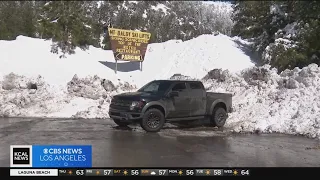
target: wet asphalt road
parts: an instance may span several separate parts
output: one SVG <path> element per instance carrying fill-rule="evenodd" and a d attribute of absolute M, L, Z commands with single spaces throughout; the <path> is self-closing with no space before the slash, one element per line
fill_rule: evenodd
<path fill-rule="evenodd" d="M 0 118 L 0 167 L 9 167 L 10 145 L 33 144 L 87 144 L 92 145 L 93 157 L 93 166 L 106 167 L 220 167 L 235 167 L 239 166 L 262 167 L 296 167 L 294 166 L 305 167 L 320 166 L 320 141 L 296 136 L 280 135 L 276 134 L 268 135 L 245 135 L 233 134 L 225 130 L 223 131 L 208 127 L 180 128 L 172 126 L 165 127 L 160 133 L 146 133 L 138 126 L 131 126 L 131 128 L 125 128 L 119 129 L 111 120 L 107 119 L 76 120 L 72 119 L 42 119 L 30 118 L 26 119 L 16 118 Z"/>

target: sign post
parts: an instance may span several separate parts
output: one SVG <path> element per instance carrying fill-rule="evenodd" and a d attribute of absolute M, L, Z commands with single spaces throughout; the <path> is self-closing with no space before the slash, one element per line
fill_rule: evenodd
<path fill-rule="evenodd" d="M 140 62 L 140 71 L 142 71 L 142 64 L 144 63 Z"/>
<path fill-rule="evenodd" d="M 117 72 L 117 64 L 118 64 L 116 59 L 115 71 L 116 74 Z"/>
<path fill-rule="evenodd" d="M 111 44 L 111 46 L 115 59 L 116 62 L 115 71 L 117 74 L 117 65 L 118 61 L 123 61 L 140 62 L 140 69 L 142 72 L 142 63 L 144 59 L 149 41 L 151 37 L 151 33 L 145 32 L 136 31 L 119 29 L 113 28 L 108 28 L 109 35 Z"/>

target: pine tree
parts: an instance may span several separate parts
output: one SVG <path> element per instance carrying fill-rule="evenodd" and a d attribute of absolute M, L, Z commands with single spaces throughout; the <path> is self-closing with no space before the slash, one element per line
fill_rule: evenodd
<path fill-rule="evenodd" d="M 92 30 L 90 17 L 88 15 L 87 5 L 88 5 L 86 1 L 48 1 L 43 7 L 41 16 L 40 20 L 42 32 L 47 37 L 52 37 L 53 42 L 51 52 L 58 53 L 60 49 L 63 54 L 61 57 L 65 57 L 65 54 L 70 54 L 74 53 L 75 48 L 79 47 L 82 49 L 88 49 L 88 45 L 89 45 L 96 41 L 94 40 Z"/>
<path fill-rule="evenodd" d="M 238 35 L 244 38 L 251 38 L 254 43 L 254 49 L 258 51 L 262 57 L 263 63 L 268 63 L 275 67 L 277 67 L 279 71 L 289 68 L 299 67 L 301 68 L 311 63 L 315 63 L 320 64 L 319 60 L 320 56 L 320 44 L 318 40 L 320 37 L 320 18 L 319 14 L 320 10 L 320 3 L 317 1 L 275 1 L 263 2 L 239 1 L 241 2 L 236 2 L 233 20 L 237 21 L 233 29 L 233 35 Z"/>
<path fill-rule="evenodd" d="M 36 20 L 35 1 L 21 1 L 20 4 L 20 8 L 19 6 L 20 12 L 21 21 L 20 28 L 20 35 L 22 35 L 30 37 L 36 37 L 36 25 L 35 27 L 36 21 Z"/>
<path fill-rule="evenodd" d="M 89 44 L 100 48 L 100 40 L 109 26 L 117 28 L 145 31 L 151 32 L 152 34 L 150 42 L 161 42 L 173 39 L 177 39 L 188 40 L 204 33 L 209 34 L 215 31 L 227 33 L 232 23 L 228 19 L 228 14 L 219 9 L 215 9 L 214 6 L 205 5 L 200 2 L 194 2 L 156 1 L 104 1 L 100 8 L 97 1 L 84 1 L 80 2 L 74 1 L 35 1 L 13 2 L 0 2 L 0 39 L 13 39 L 18 35 L 23 35 L 27 36 L 53 40 L 52 52 L 57 53 L 61 50 L 63 54 L 69 53 L 73 53 L 76 46 L 86 50 Z M 104 37 L 104 49 L 110 49 L 109 37 Z M 165 7 L 165 10 L 159 7 L 161 6 Z"/>
<path fill-rule="evenodd" d="M 35 6 L 34 1 L 3 1 L 1 2 L 0 3 L 0 39 L 8 40 L 12 40 L 16 38 L 17 36 L 22 35 L 30 37 L 36 37 L 36 29 L 35 25 L 36 19 Z"/>
<path fill-rule="evenodd" d="M 3 40 L 13 40 L 20 34 L 19 31 L 21 29 L 20 26 L 22 21 L 20 16 L 19 15 L 19 2 L 17 1 L 1 1 L 0 4 L 0 39 Z"/>
<path fill-rule="evenodd" d="M 298 36 L 299 40 L 299 51 L 304 53 L 306 57 L 306 60 L 298 64 L 299 67 L 311 63 L 316 63 L 320 66 L 320 44 L 319 40 L 320 36 L 320 18 L 319 14 L 320 8 L 320 2 L 318 1 L 310 1 L 306 2 L 300 1 L 296 6 L 298 7 L 296 11 L 300 20 L 300 32 Z M 308 9 L 308 11 L 302 10 L 304 9 Z"/>

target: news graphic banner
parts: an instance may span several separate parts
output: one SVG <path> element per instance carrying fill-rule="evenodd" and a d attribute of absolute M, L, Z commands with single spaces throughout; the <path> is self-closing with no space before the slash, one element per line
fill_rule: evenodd
<path fill-rule="evenodd" d="M 35 167 L 37 168 L 56 167 L 56 168 L 63 167 L 69 168 L 74 167 L 92 167 L 92 145 L 10 145 L 10 167 Z"/>
<path fill-rule="evenodd" d="M 190 168 L 186 169 L 180 168 L 174 168 L 168 169 L 164 168 L 160 169 L 155 169 L 149 168 L 151 169 L 132 168 L 126 169 L 128 168 L 115 168 L 117 169 L 109 168 L 82 169 L 78 168 L 61 168 L 57 169 L 10 169 L 10 176 L 250 176 L 250 169 L 196 169 Z"/>
<path fill-rule="evenodd" d="M 144 61 L 145 54 L 147 49 L 148 43 L 151 37 L 151 33 L 145 32 L 136 31 L 120 29 L 112 28 L 108 28 L 108 32 L 110 37 L 111 47 L 112 50 L 116 61 L 135 61 L 140 62 Z"/>
<path fill-rule="evenodd" d="M 296 177 L 300 176 L 305 178 L 309 176 L 315 176 L 319 174 L 320 167 L 307 167 L 309 168 L 295 167 L 287 168 L 283 167 L 275 168 L 276 167 L 254 168 L 242 168 L 238 167 L 234 168 L 229 167 L 227 168 L 223 167 L 211 168 L 210 167 L 202 168 L 161 168 L 157 169 L 151 168 L 132 168 L 134 167 L 127 168 L 98 167 L 94 168 L 59 168 L 55 169 L 51 168 L 50 169 L 44 168 L 41 169 L 37 168 L 26 168 L 22 169 L 12 168 L 10 170 L 10 176 L 86 176 L 97 177 L 120 176 L 255 176 L 259 177 L 266 176 L 277 176 Z M 1 173 L 4 174 L 9 174 L 7 173 Z"/>

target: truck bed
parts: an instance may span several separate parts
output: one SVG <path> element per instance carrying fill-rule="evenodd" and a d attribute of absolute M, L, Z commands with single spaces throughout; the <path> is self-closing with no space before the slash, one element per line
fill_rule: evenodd
<path fill-rule="evenodd" d="M 232 108 L 232 94 L 228 93 L 218 93 L 210 92 L 206 92 L 207 100 L 207 113 L 210 113 L 211 109 L 210 109 L 213 102 L 217 100 L 218 99 L 220 99 L 224 101 L 227 107 L 227 112 L 231 112 Z"/>

